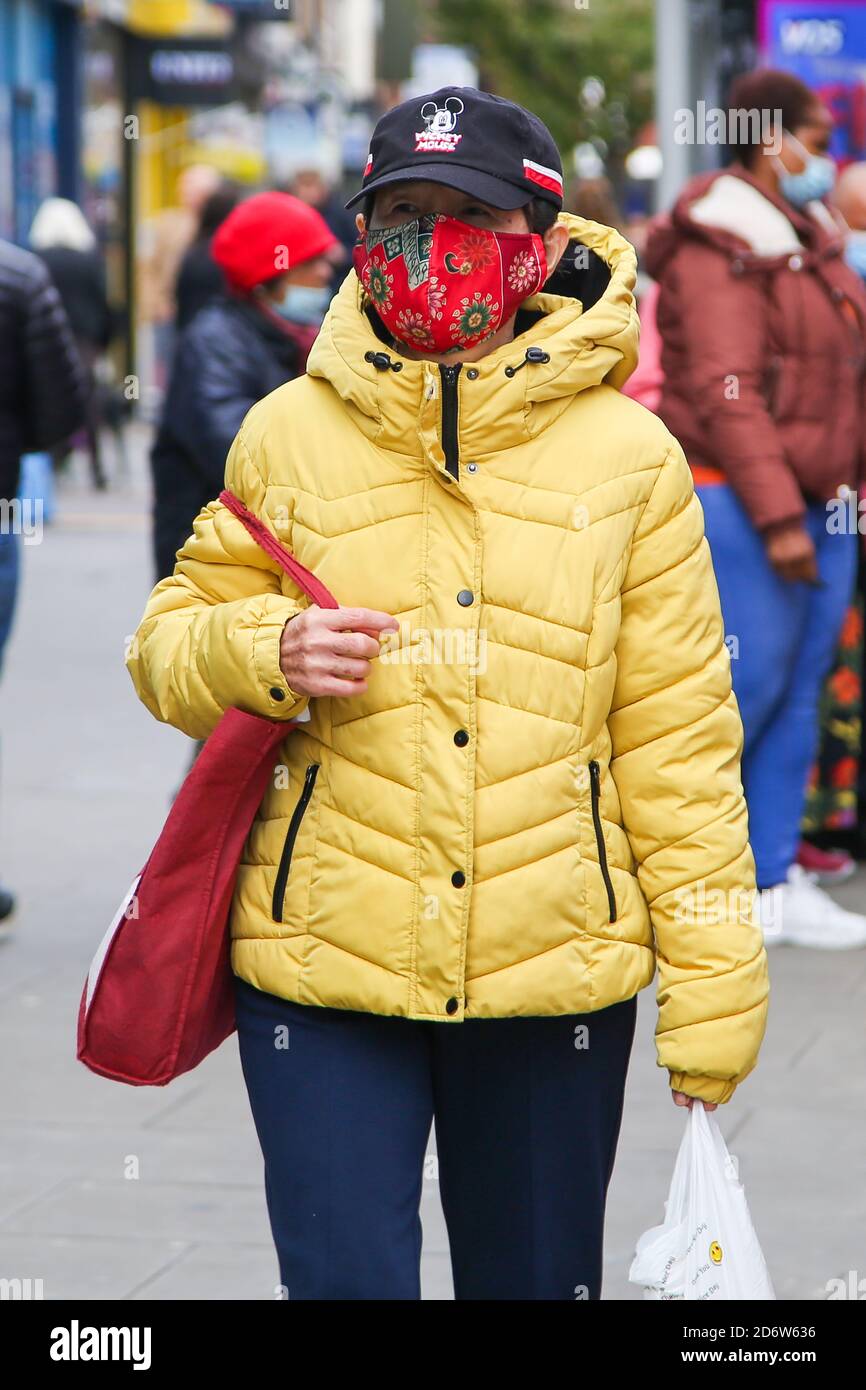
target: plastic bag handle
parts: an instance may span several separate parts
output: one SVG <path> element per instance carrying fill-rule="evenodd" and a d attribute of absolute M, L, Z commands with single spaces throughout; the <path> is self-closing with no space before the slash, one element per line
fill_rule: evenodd
<path fill-rule="evenodd" d="M 224 505 L 239 519 L 256 542 L 286 571 L 301 590 L 319 607 L 334 609 L 341 607 L 337 600 L 315 574 L 302 565 L 284 545 L 273 534 L 259 517 L 228 489 L 222 489 L 218 500 Z"/>

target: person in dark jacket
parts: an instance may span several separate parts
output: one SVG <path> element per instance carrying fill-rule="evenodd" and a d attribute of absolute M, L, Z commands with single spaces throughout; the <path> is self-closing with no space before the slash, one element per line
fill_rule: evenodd
<path fill-rule="evenodd" d="M 18 585 L 18 556 L 20 535 L 25 526 L 30 530 L 38 517 L 28 516 L 17 498 L 22 453 L 47 449 L 75 432 L 83 422 L 87 395 L 84 373 L 59 294 L 45 265 L 34 255 L 0 239 L 0 669 L 11 628 Z M 9 916 L 15 901 L 7 890 L 0 887 L 0 923 Z"/>
<path fill-rule="evenodd" d="M 848 499 L 855 500 L 866 454 L 866 291 L 844 257 L 844 238 L 825 201 L 835 182 L 835 165 L 827 154 L 833 121 L 827 108 L 798 78 L 783 72 L 759 71 L 738 79 L 728 99 L 731 110 L 778 113 L 773 128 L 736 147 L 731 168 L 694 179 L 647 241 L 646 267 L 659 281 L 658 317 L 664 379 L 659 414 L 687 452 L 705 519 L 731 652 L 734 688 L 745 730 L 743 770 L 765 941 L 834 950 L 866 946 L 866 918 L 841 909 L 797 860 L 800 824 L 818 737 L 818 702 L 855 584 L 858 527 L 848 524 Z"/>
<path fill-rule="evenodd" d="M 113 315 L 108 301 L 104 260 L 99 251 L 96 237 L 78 206 L 70 200 L 54 197 L 44 200 L 34 218 L 30 233 L 30 247 L 46 264 L 59 293 L 74 336 L 78 343 L 102 351 L 108 344 L 112 335 Z"/>
<path fill-rule="evenodd" d="M 97 486 L 104 487 L 106 482 L 101 456 L 99 433 L 100 420 L 94 370 L 98 360 L 107 349 L 115 332 L 115 318 L 108 300 L 104 260 L 93 232 L 79 207 L 69 199 L 50 197 L 40 205 L 30 229 L 30 247 L 45 263 L 60 295 L 88 381 L 88 396 L 84 423 L 93 479 Z M 66 448 L 54 449 L 55 465 L 60 463 Z"/>
<path fill-rule="evenodd" d="M 331 265 L 326 255 L 336 240 L 319 213 L 289 194 L 270 192 L 256 195 L 239 204 L 222 224 L 212 242 L 213 257 L 226 278 L 227 291 L 199 312 L 180 337 L 173 364 L 161 422 L 151 455 L 154 490 L 154 552 L 158 580 L 173 572 L 176 553 L 192 533 L 194 518 L 222 489 L 226 456 L 247 411 L 262 397 L 304 371 L 308 352 L 328 306 Z"/>
<path fill-rule="evenodd" d="M 198 311 L 224 291 L 225 283 L 221 269 L 213 259 L 211 247 L 213 237 L 222 223 L 238 203 L 240 195 L 236 185 L 227 181 L 206 199 L 201 210 L 199 224 L 195 239 L 183 256 L 175 288 L 175 300 L 177 308 L 176 327 L 182 331 L 192 320 Z"/>

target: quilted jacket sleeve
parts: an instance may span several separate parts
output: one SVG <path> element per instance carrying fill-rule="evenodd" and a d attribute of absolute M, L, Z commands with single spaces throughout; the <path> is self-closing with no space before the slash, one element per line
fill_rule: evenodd
<path fill-rule="evenodd" d="M 86 402 L 89 391 L 80 359 L 60 296 L 45 266 L 34 258 L 34 271 L 26 290 L 22 355 L 25 377 L 26 418 L 25 445 L 28 450 L 47 449 L 65 440 L 84 423 Z"/>
<path fill-rule="evenodd" d="M 195 519 L 193 534 L 179 551 L 174 573 L 155 585 L 127 652 L 126 664 L 140 699 L 155 716 L 195 738 L 206 738 L 229 706 L 272 718 L 290 719 L 302 712 L 309 698 L 288 688 L 279 664 L 280 639 L 285 622 L 308 605 L 299 589 L 296 598 L 282 595 L 279 569 L 226 507 L 214 500 Z M 233 443 L 226 464 L 225 485 L 259 516 L 264 513 L 265 485 L 247 449 L 241 429 Z"/>
<path fill-rule="evenodd" d="M 708 1101 L 725 1102 L 754 1067 L 766 1025 L 769 985 L 763 936 L 753 917 L 755 878 L 740 771 L 742 727 L 732 685 L 717 588 L 703 526 L 703 515 L 681 447 L 672 440 L 636 530 L 621 595 L 622 615 L 616 655 L 618 667 L 609 725 L 612 739 L 611 771 L 619 793 L 624 824 L 638 867 L 638 879 L 649 907 L 657 949 L 659 1013 L 656 1034 L 658 1064 L 669 1070 L 671 1087 Z"/>

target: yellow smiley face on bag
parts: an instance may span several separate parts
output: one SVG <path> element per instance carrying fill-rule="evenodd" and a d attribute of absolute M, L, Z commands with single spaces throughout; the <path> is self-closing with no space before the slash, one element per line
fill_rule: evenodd
<path fill-rule="evenodd" d="M 722 1249 L 718 1241 L 713 1241 L 709 1247 L 709 1251 L 710 1257 L 713 1263 L 718 1264 L 722 1263 L 723 1255 Z"/>

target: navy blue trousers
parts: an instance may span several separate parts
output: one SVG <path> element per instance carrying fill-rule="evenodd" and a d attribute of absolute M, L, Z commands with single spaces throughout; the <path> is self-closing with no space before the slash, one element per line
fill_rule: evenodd
<path fill-rule="evenodd" d="M 621 1122 L 624 1089 L 636 1018 L 636 997 L 591 1014 L 475 1020 L 452 1024 L 297 1004 L 262 991 L 235 977 L 240 1058 L 265 1165 L 265 1193 L 282 1282 L 289 1300 L 416 1300 L 420 1298 L 421 1202 L 426 1144 L 435 1121 L 439 1181 L 457 1299 L 567 1300 L 600 1298 L 604 1212 Z"/>

